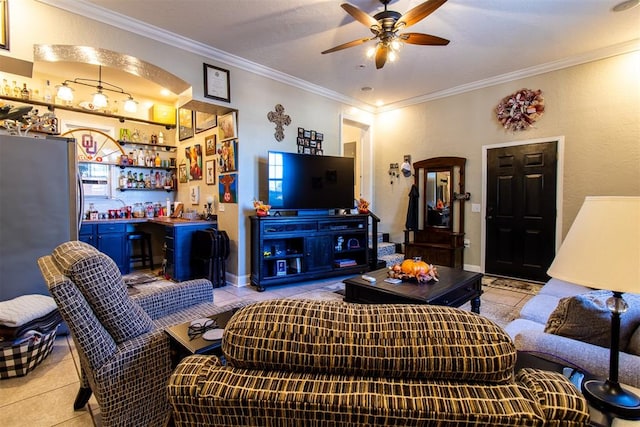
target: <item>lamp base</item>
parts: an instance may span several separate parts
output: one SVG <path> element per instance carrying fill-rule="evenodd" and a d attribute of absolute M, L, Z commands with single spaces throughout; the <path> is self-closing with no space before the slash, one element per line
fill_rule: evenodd
<path fill-rule="evenodd" d="M 633 393 L 622 388 L 619 383 L 600 380 L 588 380 L 583 382 L 582 389 L 586 399 L 596 408 L 610 413 L 622 419 L 636 420 L 640 419 L 640 398 Z"/>

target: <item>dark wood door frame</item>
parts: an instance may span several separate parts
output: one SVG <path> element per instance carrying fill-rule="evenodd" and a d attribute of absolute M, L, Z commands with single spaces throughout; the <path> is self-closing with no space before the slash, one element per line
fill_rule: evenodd
<path fill-rule="evenodd" d="M 562 234 L 563 203 L 564 194 L 563 191 L 564 169 L 564 136 L 549 137 L 517 141 L 508 142 L 482 146 L 482 191 L 481 228 L 481 272 L 485 273 L 486 257 L 486 220 L 487 192 L 487 160 L 488 150 L 505 147 L 525 145 L 557 141 L 557 172 L 556 195 L 556 209 L 557 213 L 556 220 L 556 236 L 555 247 L 556 253 L 561 244 L 563 235 Z"/>

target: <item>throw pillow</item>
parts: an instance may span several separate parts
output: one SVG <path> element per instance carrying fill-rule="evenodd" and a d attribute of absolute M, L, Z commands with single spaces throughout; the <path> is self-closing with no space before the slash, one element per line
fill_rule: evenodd
<path fill-rule="evenodd" d="M 118 268 L 113 260 L 89 245 L 76 241 L 64 243 L 54 250 L 53 257 L 64 274 L 70 278 L 83 295 L 93 310 L 97 318 L 118 344 L 150 331 L 153 329 L 153 322 L 146 312 L 129 298 L 126 288 Z"/>
<path fill-rule="evenodd" d="M 545 328 L 545 332 L 566 337 L 604 347 L 609 349 L 611 341 L 611 313 L 606 304 L 606 300 L 613 295 L 610 291 L 602 290 L 560 299 L 557 307 L 548 318 Z M 633 294 L 624 294 L 623 297 L 629 306 L 629 310 L 621 315 L 620 339 L 619 348 L 624 351 L 627 347 L 632 334 L 640 322 L 640 296 Z"/>
<path fill-rule="evenodd" d="M 638 326 L 635 330 L 631 337 L 628 345 L 626 351 L 628 353 L 640 356 L 640 326 Z"/>

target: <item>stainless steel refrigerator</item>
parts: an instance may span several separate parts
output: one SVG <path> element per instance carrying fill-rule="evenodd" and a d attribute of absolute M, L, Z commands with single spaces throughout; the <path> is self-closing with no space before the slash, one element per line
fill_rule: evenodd
<path fill-rule="evenodd" d="M 28 294 L 49 294 L 37 264 L 37 258 L 51 253 L 56 246 L 66 241 L 77 240 L 81 217 L 82 199 L 78 185 L 75 140 L 66 138 L 40 138 L 0 135 L 0 301 Z"/>

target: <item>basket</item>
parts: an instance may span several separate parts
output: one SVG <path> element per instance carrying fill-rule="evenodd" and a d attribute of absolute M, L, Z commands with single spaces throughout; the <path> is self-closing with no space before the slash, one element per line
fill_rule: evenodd
<path fill-rule="evenodd" d="M 41 333 L 37 332 L 26 341 L 16 345 L 10 346 L 0 346 L 0 379 L 23 376 L 32 370 L 46 358 L 51 353 L 56 336 L 58 325 L 51 330 L 45 333 Z"/>

